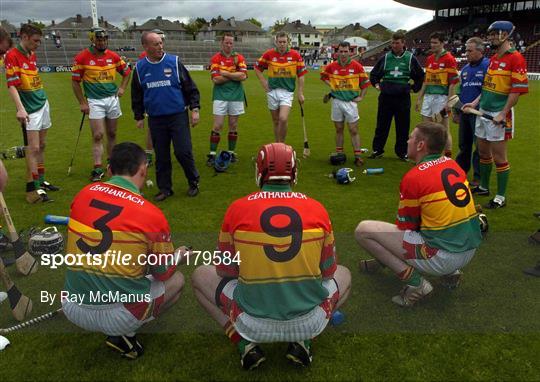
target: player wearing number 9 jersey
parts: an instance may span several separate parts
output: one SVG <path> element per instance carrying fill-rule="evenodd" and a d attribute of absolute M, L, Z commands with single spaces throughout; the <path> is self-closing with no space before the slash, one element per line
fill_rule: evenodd
<path fill-rule="evenodd" d="M 76 195 L 72 204 L 68 228 L 67 253 L 80 258 L 75 264 L 68 264 L 62 301 L 64 313 L 71 322 L 86 330 L 105 333 L 107 337 L 106 344 L 130 359 L 142 355 L 142 347 L 135 337 L 135 332 L 145 323 L 151 320 L 178 300 L 184 281 L 182 274 L 177 271 L 172 255 L 174 251 L 168 222 L 161 211 L 140 194 L 147 172 L 146 156 L 144 150 L 134 143 L 125 142 L 114 146 L 110 160 L 111 179 L 105 183 L 95 183 L 87 186 Z"/>
<path fill-rule="evenodd" d="M 332 227 L 327 211 L 321 204 L 302 193 L 292 191 L 291 187 L 296 181 L 296 157 L 293 148 L 283 143 L 271 143 L 260 148 L 256 164 L 256 181 L 261 190 L 233 202 L 226 212 L 219 237 L 219 249 L 224 255 L 239 253 L 238 262 L 228 261 L 229 256 L 223 256 L 221 264 L 215 266 L 204 266 L 197 268 L 193 275 L 193 284 L 197 298 L 203 307 L 224 327 L 227 334 L 240 351 L 242 367 L 252 370 L 265 360 L 264 355 L 257 343 L 270 342 L 290 342 L 286 356 L 293 362 L 308 366 L 311 362 L 311 340 L 323 331 L 335 309 L 343 303 L 349 293 L 350 283 L 350 272 L 337 264 Z"/>
<path fill-rule="evenodd" d="M 374 260 L 361 260 L 360 269 L 367 272 L 375 271 L 382 265 L 389 267 L 406 285 L 399 294 L 391 300 L 398 305 L 408 307 L 432 292 L 433 287 L 421 274 L 443 276 L 443 284 L 455 289 L 461 277 L 460 269 L 469 263 L 481 241 L 480 225 L 478 216 L 465 174 L 454 160 L 441 155 L 447 138 L 445 127 L 434 122 L 424 122 L 416 126 L 408 141 L 408 156 L 417 163 L 403 178 L 400 185 L 400 199 L 396 225 L 377 221 L 361 221 L 355 232 L 358 243 L 376 259 Z"/>

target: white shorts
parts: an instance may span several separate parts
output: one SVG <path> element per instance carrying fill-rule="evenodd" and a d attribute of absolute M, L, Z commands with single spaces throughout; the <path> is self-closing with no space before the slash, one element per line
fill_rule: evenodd
<path fill-rule="evenodd" d="M 111 96 L 106 98 L 100 99 L 88 99 L 88 103 L 90 108 L 89 119 L 101 119 L 105 118 L 112 119 L 118 119 L 122 114 L 121 110 L 120 105 L 119 97 L 115 96 Z"/>
<path fill-rule="evenodd" d="M 279 89 L 274 89 L 267 93 L 268 107 L 271 110 L 277 110 L 281 106 L 287 106 L 292 107 L 293 99 L 295 94 L 286 90 L 278 88 Z"/>
<path fill-rule="evenodd" d="M 240 115 L 245 113 L 244 108 L 244 102 L 240 101 L 233 101 L 213 100 L 213 115 L 223 116 L 228 115 L 235 116 Z"/>
<path fill-rule="evenodd" d="M 426 245 L 420 233 L 417 231 L 406 230 L 404 234 L 403 243 L 403 248 L 407 251 L 406 258 L 406 262 L 423 273 L 435 276 L 442 276 L 450 274 L 466 266 L 474 256 L 476 249 L 473 249 L 458 253 L 454 253 L 430 247 Z"/>
<path fill-rule="evenodd" d="M 77 326 L 85 330 L 93 332 L 99 332 L 109 336 L 133 336 L 138 329 L 146 323 L 154 319 L 159 307 L 160 301 L 162 302 L 165 291 L 165 287 L 163 282 L 156 280 L 151 276 L 147 276 L 151 281 L 150 295 L 152 307 L 148 309 L 149 315 L 140 320 L 131 313 L 122 302 L 103 305 L 90 305 L 80 304 L 64 300 L 62 302 L 63 311 L 68 320 Z"/>
<path fill-rule="evenodd" d="M 492 121 L 478 116 L 476 117 L 475 134 L 477 137 L 492 142 L 508 140 L 513 138 L 514 130 L 514 111 L 513 107 L 506 117 L 505 124 L 496 124 Z M 491 112 L 480 109 L 481 112 L 492 116 L 494 117 L 501 112 Z"/>
<path fill-rule="evenodd" d="M 39 131 L 47 129 L 52 126 L 50 115 L 50 109 L 49 104 L 47 100 L 42 108 L 37 111 L 33 113 L 29 114 L 29 122 L 26 123 L 26 131 Z"/>
<path fill-rule="evenodd" d="M 331 114 L 331 120 L 335 122 L 342 122 L 353 123 L 359 120 L 359 116 L 357 104 L 352 101 L 347 102 L 332 97 Z"/>
<path fill-rule="evenodd" d="M 427 117 L 431 118 L 436 113 L 440 112 L 445 108 L 447 103 L 448 97 L 447 95 L 433 94 L 424 94 L 423 102 L 421 111 L 421 115 Z"/>
<path fill-rule="evenodd" d="M 324 330 L 328 323 L 331 316 L 331 311 L 329 312 L 321 306 L 333 307 L 339 299 L 339 293 L 336 281 L 332 279 L 321 282 L 328 292 L 328 299 L 308 313 L 290 320 L 277 320 L 254 317 L 242 311 L 234 320 L 234 327 L 242 337 L 252 342 L 259 343 L 290 342 L 295 342 L 314 338 Z M 233 301 L 233 297 L 234 291 L 238 283 L 237 279 L 231 279 L 223 288 L 221 292 L 221 301 L 226 300 Z M 230 308 L 228 307 L 222 307 L 223 312 Z"/>

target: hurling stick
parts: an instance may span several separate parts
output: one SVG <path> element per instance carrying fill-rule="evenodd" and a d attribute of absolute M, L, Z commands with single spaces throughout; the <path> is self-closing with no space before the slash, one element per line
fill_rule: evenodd
<path fill-rule="evenodd" d="M 7 291 L 9 301 L 12 311 L 13 315 L 16 320 L 21 321 L 25 319 L 32 309 L 32 300 L 28 297 L 22 294 L 15 285 L 12 281 L 8 274 L 2 261 L 0 261 L 0 277 Z"/>
<path fill-rule="evenodd" d="M 307 132 L 304 113 L 303 106 L 304 105 L 300 104 L 301 115 L 303 128 L 304 139 L 304 143 L 303 156 L 306 158 L 310 156 L 310 150 L 307 136 Z"/>
<path fill-rule="evenodd" d="M 25 249 L 21 240 L 16 230 L 10 215 L 4 198 L 2 192 L 0 192 L 0 207 L 8 228 L 8 234 L 12 243 L 15 254 L 17 271 L 26 276 L 37 271 L 38 263 L 36 259 Z"/>
<path fill-rule="evenodd" d="M 447 104 L 449 108 L 462 109 L 464 113 L 473 114 L 489 120 L 493 120 L 493 117 L 490 115 L 482 112 L 471 107 L 467 107 L 463 108 L 463 105 L 461 101 L 459 101 L 459 97 L 456 95 L 454 95 L 448 99 Z"/>

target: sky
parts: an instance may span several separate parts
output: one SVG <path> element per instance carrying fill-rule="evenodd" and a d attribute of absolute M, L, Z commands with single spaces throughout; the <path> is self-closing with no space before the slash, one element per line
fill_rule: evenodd
<path fill-rule="evenodd" d="M 234 17 L 239 20 L 254 17 L 266 27 L 273 25 L 276 20 L 286 18 L 291 21 L 299 19 L 306 24 L 310 20 L 312 25 L 324 25 L 341 26 L 358 22 L 366 28 L 378 22 L 392 30 L 403 29 L 409 30 L 432 19 L 433 12 L 406 6 L 391 0 L 376 0 L 377 7 L 369 6 L 373 1 L 325 0 L 286 0 L 210 1 L 203 0 L 173 1 L 149 0 L 97 0 L 98 17 L 102 17 L 120 28 L 124 19 L 129 18 L 130 23 L 141 24 L 150 18 L 161 16 L 166 19 L 186 22 L 193 17 L 203 17 L 208 20 L 219 15 L 225 18 Z M 0 0 L 0 19 L 6 19 L 16 26 L 29 19 L 41 21 L 47 26 L 53 19 L 58 22 L 78 14 L 90 16 L 90 0 Z"/>

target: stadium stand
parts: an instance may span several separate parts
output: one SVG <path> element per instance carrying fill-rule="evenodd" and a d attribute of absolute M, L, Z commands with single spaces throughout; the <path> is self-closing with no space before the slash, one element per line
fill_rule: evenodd
<path fill-rule="evenodd" d="M 464 52 L 464 43 L 470 37 L 474 36 L 485 37 L 485 32 L 491 22 L 502 19 L 511 20 L 516 27 L 513 38 L 515 46 L 522 51 L 527 61 L 529 72 L 540 72 L 540 2 L 507 2 L 493 1 L 486 5 L 486 1 L 475 1 L 453 0 L 448 1 L 408 0 L 406 1 L 398 1 L 408 5 L 434 10 L 436 14 L 434 19 L 409 31 L 406 35 L 408 48 L 416 55 L 423 66 L 429 50 L 429 35 L 435 31 L 444 31 L 450 39 L 447 47 L 456 57 L 461 67 L 466 63 Z M 377 61 L 389 48 L 390 42 L 388 41 L 365 52 L 361 61 L 364 66 L 373 66 Z M 488 48 L 487 56 L 491 55 Z"/>
<path fill-rule="evenodd" d="M 57 48 L 52 40 L 43 39 L 40 48 L 36 51 L 38 62 L 43 65 L 54 66 L 62 66 L 71 65 L 74 56 L 81 50 L 89 45 L 88 39 L 84 38 L 75 39 L 63 38 L 61 47 Z M 220 42 L 214 42 L 192 41 L 168 39 L 165 42 L 165 48 L 167 52 L 178 55 L 186 65 L 208 65 L 211 57 L 215 53 L 220 50 Z M 109 49 L 113 50 L 129 59 L 132 63 L 136 61 L 142 49 L 139 39 L 111 39 L 109 45 Z M 263 52 L 269 45 L 257 44 L 235 43 L 235 50 L 242 53 L 246 58 L 248 64 L 253 65 Z"/>

